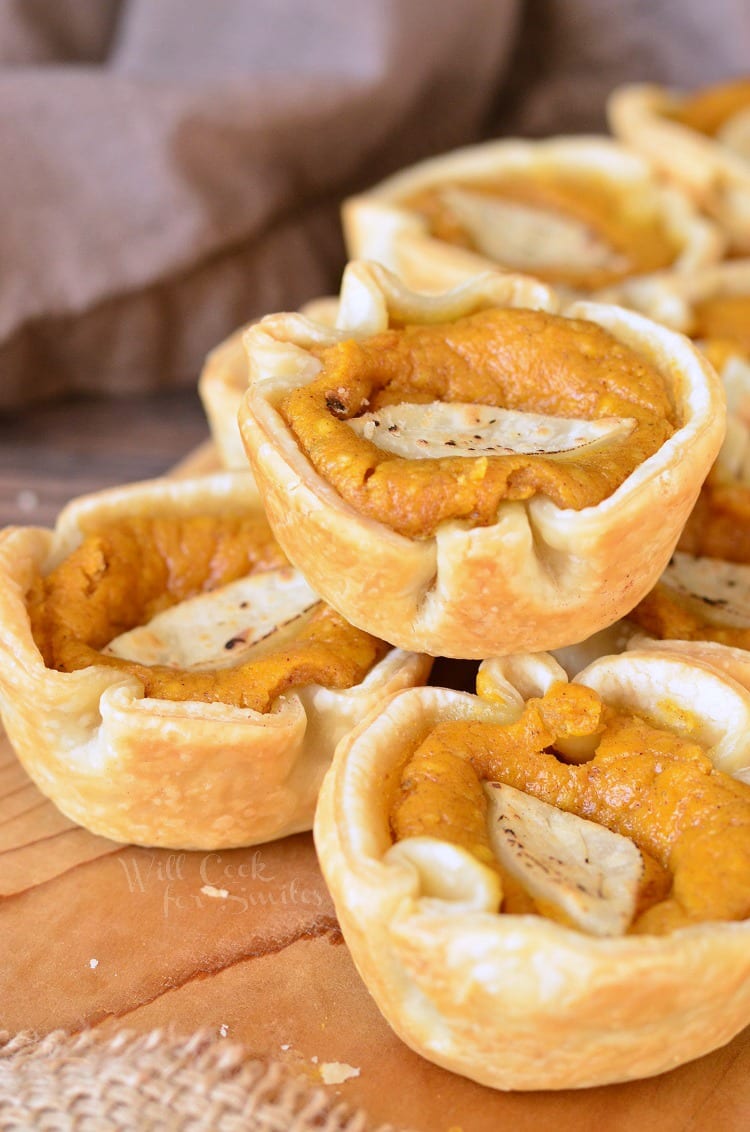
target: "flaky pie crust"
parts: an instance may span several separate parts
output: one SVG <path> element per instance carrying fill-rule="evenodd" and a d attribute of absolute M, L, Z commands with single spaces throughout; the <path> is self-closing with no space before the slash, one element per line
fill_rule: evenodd
<path fill-rule="evenodd" d="M 696 337 L 696 309 L 706 300 L 747 296 L 750 307 L 750 259 L 732 259 L 692 271 L 664 273 L 632 284 L 627 295 L 614 289 L 609 293 L 614 301 L 624 301 L 648 316 L 686 334 Z M 734 351 L 730 339 L 722 339 L 720 344 L 726 357 L 722 360 L 711 359 L 727 389 L 728 412 L 727 433 L 724 445 L 711 474 L 711 478 L 726 481 L 741 480 L 747 482 L 748 474 L 742 466 L 748 462 L 744 454 L 750 449 L 750 359 L 740 343 Z"/>
<path fill-rule="evenodd" d="M 713 138 L 702 134 L 667 116 L 679 105 L 679 95 L 665 87 L 652 84 L 632 84 L 615 89 L 608 104 L 608 118 L 613 133 L 623 142 L 642 155 L 662 174 L 691 197 L 695 203 L 718 223 L 726 236 L 730 249 L 738 253 L 750 254 L 750 162 Z"/>
<path fill-rule="evenodd" d="M 142 682 L 117 668 L 95 665 L 69 673 L 47 668 L 33 638 L 25 598 L 34 577 L 49 570 L 74 549 L 88 529 L 123 516 L 182 515 L 261 510 L 257 492 L 250 473 L 223 473 L 181 481 L 164 480 L 113 489 L 75 501 L 64 509 L 54 531 L 38 528 L 9 528 L 0 534 L 0 700 L 7 734 L 29 776 L 63 813 L 93 832 L 119 841 L 174 848 L 213 849 L 258 843 L 310 828 L 320 781 L 339 739 L 387 694 L 426 678 L 430 666 L 426 658 L 391 650 L 356 687 L 341 691 L 311 685 L 280 696 L 267 714 L 219 703 L 177 702 L 145 697 Z"/>
<path fill-rule="evenodd" d="M 206 358 L 199 377 L 198 389 L 221 467 L 230 470 L 248 470 L 248 461 L 237 423 L 237 414 L 248 383 L 248 362 L 243 338 L 250 322 L 235 331 L 211 350 Z M 329 326 L 335 325 L 338 308 L 337 300 L 331 296 L 309 301 L 300 311 L 311 319 Z"/>
<path fill-rule="evenodd" d="M 407 755 L 437 721 L 467 719 L 512 720 L 518 699 L 543 694 L 553 680 L 565 679 L 563 671 L 549 656 L 535 655 L 485 662 L 485 673 L 495 685 L 495 704 L 456 691 L 424 687 L 398 694 L 340 744 L 321 791 L 314 829 L 318 855 L 346 941 L 362 977 L 390 1025 L 411 1048 L 443 1067 L 499 1089 L 556 1089 L 592 1086 L 657 1074 L 723 1045 L 750 1021 L 750 922 L 702 923 L 661 936 L 633 935 L 599 939 L 538 916 L 500 914 L 491 909 L 471 870 L 451 878 L 453 897 L 430 894 L 418 867 L 401 858 L 384 859 L 391 845 L 388 817 L 390 790 Z M 719 768 L 735 774 L 750 766 L 747 728 L 737 735 L 732 726 L 750 720 L 750 693 L 734 681 L 696 660 L 655 649 L 601 659 L 576 677 L 611 703 L 648 712 L 658 725 L 671 726 L 677 709 L 701 714 L 700 738 Z"/>

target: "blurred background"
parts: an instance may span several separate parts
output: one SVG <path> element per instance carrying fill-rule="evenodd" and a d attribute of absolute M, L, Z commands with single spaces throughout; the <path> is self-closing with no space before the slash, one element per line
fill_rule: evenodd
<path fill-rule="evenodd" d="M 205 353 L 243 321 L 336 291 L 345 259 L 337 215 L 342 198 L 429 154 L 489 137 L 603 131 L 608 91 L 626 81 L 655 81 L 679 87 L 696 87 L 746 73 L 750 35 L 750 4 L 737 0 L 381 0 L 0 0 L 0 522 L 48 522 L 66 499 L 89 489 L 161 473 L 208 435 L 195 387 Z"/>

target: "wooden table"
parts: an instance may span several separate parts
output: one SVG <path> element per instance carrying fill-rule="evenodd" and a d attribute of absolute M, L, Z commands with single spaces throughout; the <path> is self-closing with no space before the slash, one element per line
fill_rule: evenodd
<path fill-rule="evenodd" d="M 425 1132 L 488 1132 L 507 1127 L 522 1132 L 570 1132 L 605 1126 L 609 1132 L 740 1130 L 750 1125 L 750 1030 L 702 1060 L 647 1081 L 577 1092 L 502 1095 L 440 1070 L 403 1047 L 381 1019 L 350 961 L 307 834 L 258 848 L 219 853 L 175 853 L 120 846 L 88 834 L 60 815 L 27 779 L 4 738 L 0 743 L 0 1028 L 46 1032 L 56 1028 L 142 1031 L 166 1025 L 183 1034 L 202 1027 L 244 1042 L 252 1052 L 272 1055 L 317 1082 L 323 1062 L 342 1062 L 360 1073 L 332 1089 L 379 1120 Z M 43 410 L 0 424 L 0 515 L 3 522 L 48 522 L 68 496 L 164 471 L 205 438 L 207 429 L 193 394 L 164 394 L 120 403 L 87 402 Z"/>
<path fill-rule="evenodd" d="M 85 399 L 49 405 L 20 414 L 0 416 L 0 527 L 13 523 L 50 525 L 64 503 L 77 495 L 126 482 L 161 475 L 207 438 L 207 426 L 197 394 L 190 390 L 119 399 Z"/>

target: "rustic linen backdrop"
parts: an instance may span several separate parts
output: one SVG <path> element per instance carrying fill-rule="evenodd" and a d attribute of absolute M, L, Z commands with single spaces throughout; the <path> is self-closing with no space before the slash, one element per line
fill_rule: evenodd
<path fill-rule="evenodd" d="M 602 129 L 605 93 L 626 78 L 693 84 L 722 78 L 747 66 L 750 10 L 743 0 L 620 0 L 613 5 L 580 0 L 283 0 L 0 0 L 0 410 L 74 391 L 127 392 L 194 382 L 205 352 L 240 322 L 336 289 L 344 259 L 337 215 L 342 196 L 429 154 L 495 134 Z"/>

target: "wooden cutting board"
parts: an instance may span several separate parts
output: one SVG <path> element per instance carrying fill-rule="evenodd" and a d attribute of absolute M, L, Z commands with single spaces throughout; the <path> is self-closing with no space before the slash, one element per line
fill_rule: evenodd
<path fill-rule="evenodd" d="M 571 1132 L 605 1125 L 609 1132 L 686 1132 L 712 1126 L 723 1132 L 750 1125 L 750 1028 L 721 1051 L 648 1081 L 575 1092 L 500 1094 L 439 1069 L 405 1048 L 382 1020 L 354 968 L 340 934 L 309 835 L 299 835 L 261 848 L 210 853 L 180 853 L 121 846 L 86 833 L 61 815 L 27 778 L 5 738 L 0 736 L 0 1029 L 45 1032 L 61 1027 L 74 1032 L 90 1026 L 108 1033 L 169 1027 L 182 1035 L 203 1027 L 246 1044 L 250 1051 L 276 1057 L 318 1084 L 322 1063 L 339 1061 L 359 1072 L 331 1090 L 354 1105 L 361 1105 L 373 1119 L 424 1132 L 490 1132 L 510 1126 L 517 1132 Z M 210 469 L 213 456 L 205 450 L 181 472 Z"/>

